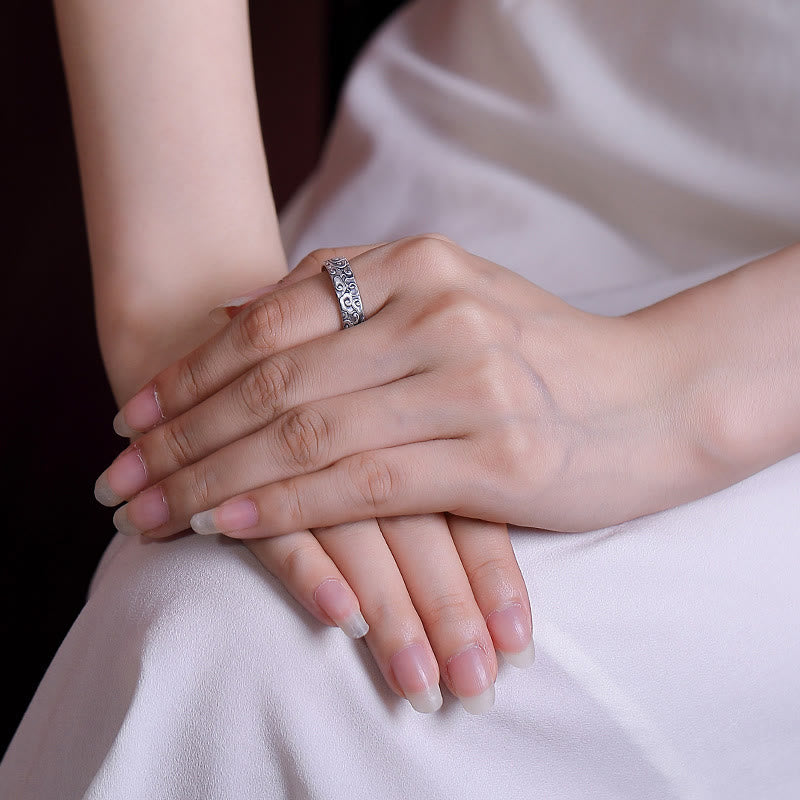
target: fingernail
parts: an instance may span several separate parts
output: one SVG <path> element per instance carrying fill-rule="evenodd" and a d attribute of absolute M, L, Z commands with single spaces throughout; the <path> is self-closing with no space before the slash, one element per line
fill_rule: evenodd
<path fill-rule="evenodd" d="M 220 533 L 228 533 L 251 528 L 258 524 L 259 518 L 257 508 L 251 499 L 229 501 L 213 509 L 195 514 L 190 518 L 190 526 L 197 534 L 206 535 Z"/>
<path fill-rule="evenodd" d="M 123 497 L 116 494 L 111 488 L 108 482 L 107 475 L 108 469 L 98 477 L 94 487 L 94 494 L 95 498 L 102 506 L 113 507 L 118 505 L 124 501 Z"/>
<path fill-rule="evenodd" d="M 139 432 L 148 430 L 164 419 L 154 384 L 150 385 L 135 395 L 123 407 L 114 418 L 113 427 L 117 434 L 129 438 Z"/>
<path fill-rule="evenodd" d="M 349 638 L 357 639 L 362 637 L 368 632 L 369 627 L 357 606 L 355 598 L 339 580 L 330 578 L 322 582 L 314 592 L 314 599 L 320 607 Z"/>
<path fill-rule="evenodd" d="M 113 519 L 114 525 L 120 533 L 131 536 L 160 527 L 169 520 L 169 512 L 163 492 L 160 487 L 156 486 L 140 494 L 128 503 L 120 507 L 115 513 Z"/>
<path fill-rule="evenodd" d="M 147 484 L 147 476 L 145 466 L 138 447 L 134 446 L 132 449 L 120 455 L 99 477 L 95 485 L 95 497 L 102 504 L 108 506 L 119 505 L 125 497 L 130 497 L 144 488 Z"/>
<path fill-rule="evenodd" d="M 212 309 L 209 313 L 209 317 L 216 322 L 226 322 L 236 314 L 236 310 L 257 298 L 279 287 L 279 283 L 274 283 L 262 287 L 250 293 L 228 300 Z"/>
<path fill-rule="evenodd" d="M 415 643 L 395 653 L 390 660 L 390 666 L 396 680 L 406 698 L 415 710 L 421 713 L 431 713 L 436 711 L 441 707 L 443 700 L 437 679 L 435 665 L 422 645 Z"/>
<path fill-rule="evenodd" d="M 483 649 L 477 645 L 472 645 L 449 659 L 446 666 L 452 687 L 465 710 L 474 714 L 481 714 L 490 710 L 494 703 L 495 696 L 494 685 L 491 679 L 490 667 L 488 659 Z"/>
<path fill-rule="evenodd" d="M 534 662 L 535 656 L 535 649 L 532 637 L 532 632 L 529 628 L 527 617 L 520 604 L 514 604 L 505 608 L 492 612 L 487 618 L 487 626 L 497 649 L 510 664 L 520 668 L 530 667 Z"/>

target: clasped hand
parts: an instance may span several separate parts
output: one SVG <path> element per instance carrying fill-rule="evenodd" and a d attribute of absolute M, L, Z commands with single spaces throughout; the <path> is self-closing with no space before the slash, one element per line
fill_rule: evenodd
<path fill-rule="evenodd" d="M 118 530 L 161 538 L 192 529 L 251 541 L 251 549 L 313 615 L 358 637 L 371 625 L 367 640 L 390 686 L 422 711 L 439 707 L 438 674 L 471 711 L 489 707 L 496 671 L 495 648 L 524 663 L 530 660 L 531 623 L 527 594 L 508 539 L 506 524 L 562 531 L 590 531 L 668 506 L 662 471 L 678 454 L 669 408 L 669 375 L 655 368 L 657 347 L 652 333 L 632 319 L 599 316 L 580 311 L 513 272 L 467 252 L 445 238 L 429 234 L 378 246 L 320 251 L 307 256 L 275 289 L 253 300 L 209 341 L 159 374 L 121 409 L 117 429 L 141 434 L 98 479 L 97 498 L 110 505 L 129 499 L 114 515 Z M 345 330 L 323 261 L 336 255 L 349 258 L 363 299 L 366 322 Z"/>

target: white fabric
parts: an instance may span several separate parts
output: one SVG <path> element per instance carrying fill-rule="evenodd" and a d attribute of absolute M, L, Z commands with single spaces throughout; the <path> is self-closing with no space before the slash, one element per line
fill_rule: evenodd
<path fill-rule="evenodd" d="M 0 769 L 0 797 L 19 799 L 310 798 L 484 798 L 789 800 L 800 797 L 800 611 L 799 454 L 708 498 L 598 532 L 564 535 L 514 528 L 514 546 L 530 591 L 536 624 L 537 664 L 527 672 L 502 666 L 495 709 L 483 718 L 470 716 L 449 696 L 441 713 L 422 717 L 385 687 L 365 646 L 311 620 L 238 543 L 191 536 L 167 545 L 116 538 L 102 560 L 86 607 L 59 651 Z M 322 165 L 283 219 L 287 244 L 294 260 L 316 246 L 377 241 L 435 229 L 587 310 L 613 315 L 643 306 L 800 238 L 800 7 L 792 0 L 529 0 L 426 0 L 403 10 L 376 38 L 359 62 Z"/>

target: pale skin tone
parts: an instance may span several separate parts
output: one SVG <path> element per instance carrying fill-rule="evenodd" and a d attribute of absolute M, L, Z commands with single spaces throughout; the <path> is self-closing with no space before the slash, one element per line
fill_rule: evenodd
<path fill-rule="evenodd" d="M 361 611 L 369 626 L 367 641 L 390 687 L 424 711 L 437 707 L 439 679 L 473 711 L 489 708 L 497 669 L 496 650 L 526 658 L 532 629 L 527 594 L 509 544 L 505 523 L 570 532 L 601 528 L 702 497 L 800 450 L 800 246 L 791 247 L 626 317 L 608 318 L 581 312 L 507 269 L 466 252 L 442 236 L 429 236 L 310 254 L 281 285 L 253 299 L 225 326 L 208 321 L 208 309 L 285 271 L 255 125 L 249 66 L 235 48 L 246 48 L 246 11 L 211 2 L 204 19 L 171 18 L 155 0 L 129 11 L 67 1 L 57 4 L 78 133 L 97 292 L 101 344 L 121 409 L 117 428 L 139 435 L 98 481 L 104 501 L 129 500 L 114 517 L 124 531 L 163 538 L 192 527 L 244 539 L 261 561 L 313 615 L 357 635 Z M 329 278 L 320 265 L 334 254 L 350 258 L 364 301 L 368 322 L 343 332 Z M 215 76 L 182 83 L 180 114 L 164 99 L 165 72 L 208 68 L 191 47 L 180 50 L 187 23 L 213 49 Z M 143 90 L 134 45 L 137 34 L 164 48 L 165 62 Z M 231 144 L 238 145 L 241 170 L 216 169 Z M 203 99 L 230 104 L 231 113 L 207 119 Z M 82 8 L 97 24 L 95 34 L 70 27 Z M 86 66 L 91 61 L 114 73 L 113 88 Z M 198 124 L 216 125 L 197 142 L 185 134 Z M 125 42 L 107 42 L 126 13 Z M 90 95 L 103 111 L 89 115 L 81 101 Z M 129 81 L 126 104 L 113 97 Z M 124 133 L 130 124 L 142 124 L 137 138 Z M 70 46 L 90 52 L 80 60 Z"/>
<path fill-rule="evenodd" d="M 209 0 L 200 5 L 183 0 L 144 0 L 135 4 L 107 4 L 94 0 L 56 0 L 55 7 L 73 112 L 91 251 L 99 340 L 111 386 L 120 405 L 130 398 L 146 379 L 214 334 L 220 326 L 208 318 L 209 309 L 254 287 L 285 277 L 287 266 L 279 236 L 260 136 L 250 60 L 247 3 Z M 497 670 L 496 647 L 522 664 L 531 662 L 531 614 L 525 586 L 503 525 L 433 514 L 389 523 L 395 539 L 425 541 L 425 551 L 408 546 L 409 555 L 396 556 L 385 540 L 391 537 L 373 517 L 323 531 L 295 530 L 286 536 L 247 543 L 255 555 L 319 621 L 358 635 L 361 613 L 370 627 L 365 639 L 392 689 L 422 711 L 435 710 L 441 702 L 440 679 L 475 712 L 490 707 Z M 432 576 L 421 568 L 439 565 Z"/>

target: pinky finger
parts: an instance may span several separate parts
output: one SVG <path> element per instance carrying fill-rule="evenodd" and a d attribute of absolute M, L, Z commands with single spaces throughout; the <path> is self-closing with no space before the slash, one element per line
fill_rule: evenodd
<path fill-rule="evenodd" d="M 248 540 L 246 544 L 263 566 L 285 586 L 292 596 L 316 618 L 325 624 L 337 626 L 352 639 L 362 638 L 370 629 L 361 612 L 358 599 L 339 570 L 311 532 L 307 530 L 285 534 L 274 538 Z"/>

